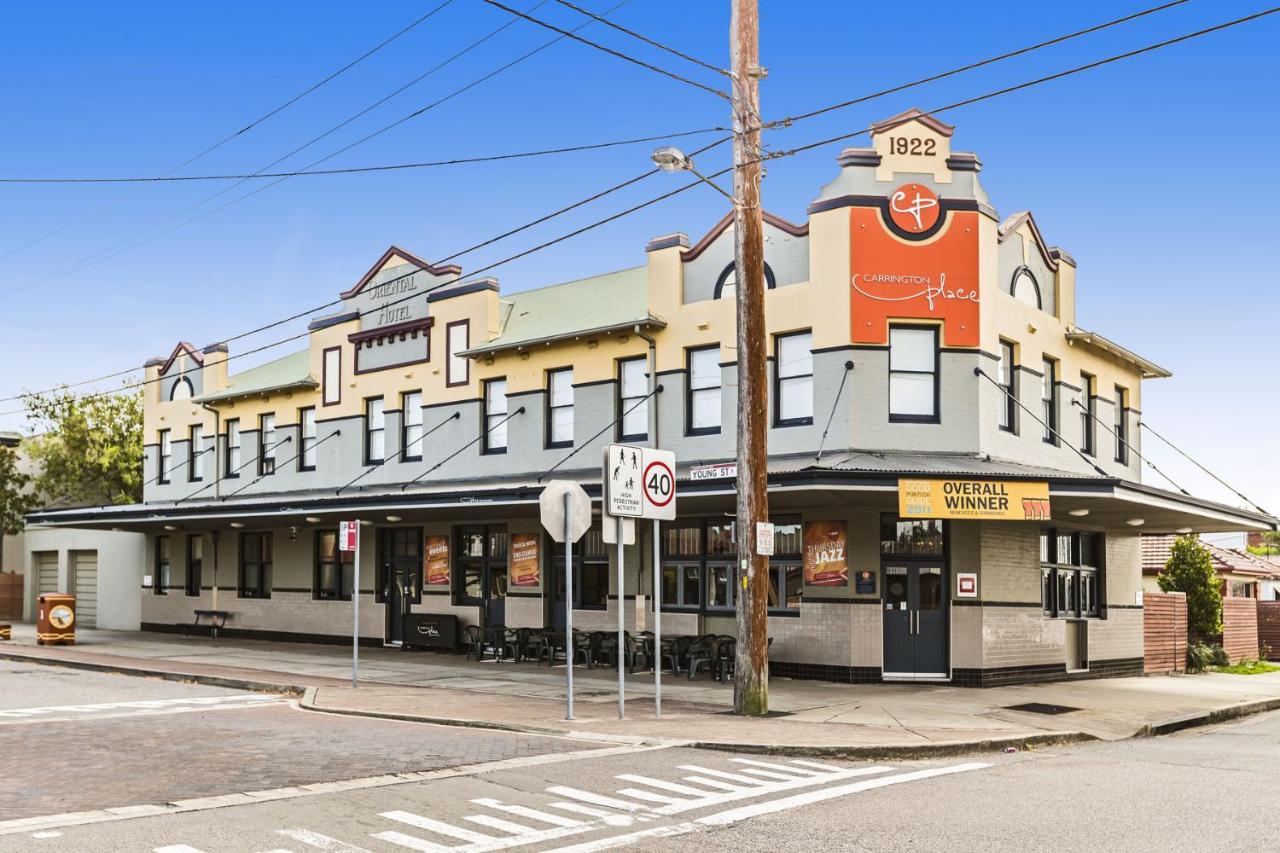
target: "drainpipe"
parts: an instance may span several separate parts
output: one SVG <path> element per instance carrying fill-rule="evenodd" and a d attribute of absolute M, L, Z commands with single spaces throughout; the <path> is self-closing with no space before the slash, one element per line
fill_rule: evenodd
<path fill-rule="evenodd" d="M 635 334 L 648 344 L 649 390 L 649 434 L 653 449 L 659 449 L 657 364 L 656 359 L 656 340 L 644 331 L 639 323 L 634 328 Z M 652 537 L 651 570 L 654 593 L 654 614 L 655 654 L 660 656 L 661 620 L 660 603 L 656 598 L 660 576 L 659 556 L 660 550 L 660 524 L 654 519 L 651 523 Z M 655 667 L 655 714 L 660 717 L 661 711 L 660 661 Z M 641 592 L 640 571 L 637 575 L 637 593 Z M 619 606 L 623 601 L 623 591 L 619 589 Z M 639 551 L 643 554 L 643 546 Z"/>
<path fill-rule="evenodd" d="M 642 325 L 638 324 L 634 327 L 635 334 L 648 344 L 649 390 L 650 395 L 649 416 L 649 425 L 651 440 L 651 446 L 657 449 L 659 445 L 658 438 L 658 417 L 657 408 L 658 398 L 655 392 L 657 389 L 656 340 L 644 331 Z"/>
<path fill-rule="evenodd" d="M 213 487 L 214 499 L 218 499 L 220 491 L 220 483 L 223 467 L 220 458 L 219 448 L 220 434 L 220 412 L 206 403 L 201 403 L 201 407 L 214 415 L 215 423 L 215 428 L 213 436 L 214 450 L 213 464 L 214 470 L 214 483 Z M 211 602 L 211 610 L 218 610 L 218 555 L 220 534 L 220 530 L 212 530 L 211 534 L 213 553 L 213 572 Z"/>

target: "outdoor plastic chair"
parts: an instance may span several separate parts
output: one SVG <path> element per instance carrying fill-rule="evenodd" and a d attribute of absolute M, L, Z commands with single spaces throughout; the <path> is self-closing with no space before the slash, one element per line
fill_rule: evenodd
<path fill-rule="evenodd" d="M 464 639 L 464 644 L 466 647 L 466 660 L 474 659 L 479 662 L 482 658 L 484 645 L 482 629 L 477 625 L 468 625 L 463 627 Z"/>

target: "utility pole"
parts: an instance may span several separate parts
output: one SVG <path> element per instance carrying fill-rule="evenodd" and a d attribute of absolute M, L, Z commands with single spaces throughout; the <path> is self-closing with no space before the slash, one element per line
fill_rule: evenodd
<path fill-rule="evenodd" d="M 768 713 L 767 613 L 768 558 L 756 555 L 756 522 L 769 520 L 767 493 L 767 392 L 764 311 L 764 275 L 760 195 L 761 167 L 759 81 L 765 73 L 759 64 L 759 21 L 757 0 L 732 0 L 731 55 L 734 171 L 733 175 L 738 391 L 737 404 L 737 481 L 736 532 L 738 571 L 736 620 L 738 640 L 736 647 L 734 709 L 738 715 L 762 715 Z"/>

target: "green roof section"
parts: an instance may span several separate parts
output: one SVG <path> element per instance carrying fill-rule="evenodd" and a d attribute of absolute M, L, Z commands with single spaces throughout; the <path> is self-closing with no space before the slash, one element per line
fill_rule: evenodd
<path fill-rule="evenodd" d="M 626 328 L 634 325 L 665 326 L 665 322 L 649 313 L 647 299 L 647 267 L 639 266 L 618 271 L 503 296 L 500 300 L 500 332 L 497 338 L 477 344 L 462 354 L 474 356 Z"/>
<path fill-rule="evenodd" d="M 196 397 L 195 402 L 210 402 L 223 401 L 235 398 L 290 390 L 318 388 L 319 382 L 310 374 L 310 353 L 306 349 L 254 367 L 229 377 L 227 388 L 213 393 Z"/>

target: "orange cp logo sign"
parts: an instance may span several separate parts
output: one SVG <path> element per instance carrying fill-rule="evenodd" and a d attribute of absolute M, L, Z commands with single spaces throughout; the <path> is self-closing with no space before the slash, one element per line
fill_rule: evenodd
<path fill-rule="evenodd" d="M 891 221 L 900 228 L 911 233 L 920 233 L 930 230 L 938 221 L 940 214 L 939 202 L 935 193 L 927 187 L 917 183 L 908 183 L 900 187 L 892 193 L 889 199 L 889 210 Z"/>

